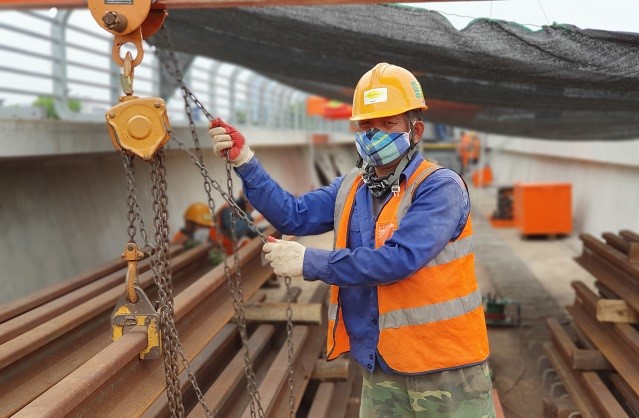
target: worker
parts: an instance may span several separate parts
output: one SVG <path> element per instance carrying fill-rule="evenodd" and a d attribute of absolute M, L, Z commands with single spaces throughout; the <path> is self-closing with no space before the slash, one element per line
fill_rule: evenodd
<path fill-rule="evenodd" d="M 196 245 L 205 241 L 209 234 L 208 230 L 214 227 L 210 207 L 206 204 L 199 201 L 188 206 L 183 215 L 184 225 L 174 236 L 171 241 L 171 244 L 182 245 L 189 247 Z M 201 237 L 196 237 L 196 233 L 206 230 L 206 234 Z"/>
<path fill-rule="evenodd" d="M 459 173 L 463 175 L 467 173 L 469 166 L 470 155 L 470 151 L 472 140 L 471 134 L 467 132 L 462 131 L 460 135 L 459 143 L 457 147 L 458 154 L 458 158 L 460 163 L 461 173 Z"/>
<path fill-rule="evenodd" d="M 209 238 L 213 242 L 219 241 L 224 249 L 227 255 L 233 254 L 232 216 L 235 216 L 235 238 L 238 242 L 238 248 L 244 246 L 253 238 L 257 236 L 257 231 L 250 229 L 246 220 L 232 214 L 232 210 L 226 202 L 216 213 L 217 223 L 219 226 L 219 235 L 215 227 L 211 228 Z M 254 209 L 242 192 L 237 199 L 234 199 L 235 204 L 246 214 L 248 220 L 253 221 L 251 213 Z"/>
<path fill-rule="evenodd" d="M 275 240 L 264 245 L 265 256 L 277 275 L 323 281 L 331 285 L 327 342 L 327 359 L 331 360 L 346 352 L 364 368 L 360 417 L 495 417 L 487 362 L 489 351 L 485 320 L 475 274 L 469 196 L 463 180 L 454 172 L 426 161 L 417 150 L 424 131 L 422 112 L 427 108 L 420 84 L 410 72 L 398 66 L 381 63 L 362 76 L 355 89 L 351 120 L 357 121 L 356 146 L 363 165 L 328 185 L 297 198 L 280 187 L 265 171 L 240 132 L 219 119 L 212 122 L 210 132 L 216 154 L 229 159 L 242 180 L 245 194 L 259 212 L 283 234 L 310 235 L 335 230 L 334 250 L 307 248 L 295 241 Z"/>
<path fill-rule="evenodd" d="M 469 160 L 472 165 L 476 165 L 478 164 L 481 152 L 481 144 L 479 136 L 476 132 L 471 132 L 471 139 L 469 153 Z"/>

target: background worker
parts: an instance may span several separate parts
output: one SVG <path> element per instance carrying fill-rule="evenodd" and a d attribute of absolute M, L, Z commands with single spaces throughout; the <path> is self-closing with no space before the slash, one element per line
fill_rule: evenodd
<path fill-rule="evenodd" d="M 463 130 L 460 136 L 460 141 L 458 145 L 458 156 L 461 165 L 462 175 L 467 174 L 473 165 L 477 164 L 479 160 L 481 149 L 481 143 L 478 134 L 474 132 L 464 132 Z"/>
<path fill-rule="evenodd" d="M 381 63 L 360 78 L 354 93 L 352 120 L 357 121 L 356 148 L 365 166 L 336 179 L 331 184 L 297 198 L 284 190 L 266 173 L 240 133 L 220 120 L 212 121 L 210 132 L 216 153 L 224 158 L 228 156 L 242 180 L 246 196 L 266 219 L 285 235 L 310 235 L 335 230 L 335 249 L 331 251 L 304 247 L 297 242 L 279 240 L 265 244 L 263 249 L 276 274 L 291 277 L 303 276 L 305 280 L 321 280 L 331 285 L 326 358 L 330 360 L 346 352 L 364 368 L 364 377 L 360 417 L 494 417 L 489 371 L 486 363 L 489 353 L 486 327 L 475 275 L 469 197 L 462 179 L 455 173 L 424 160 L 417 147 L 424 131 L 422 110 L 427 109 L 421 87 L 413 75 L 402 67 Z"/>
<path fill-rule="evenodd" d="M 220 241 L 227 255 L 233 254 L 232 225 L 232 210 L 226 202 L 216 213 L 219 228 L 219 234 L 215 227 L 211 228 L 209 238 L 213 242 Z M 247 244 L 249 240 L 257 236 L 257 232 L 250 229 L 248 223 L 243 219 L 235 216 L 235 236 L 238 241 L 238 248 Z M 244 211 L 250 221 L 254 222 L 251 213 L 255 210 L 242 192 L 239 197 L 234 200 L 238 207 Z"/>
<path fill-rule="evenodd" d="M 472 140 L 469 132 L 462 131 L 460 137 L 458 147 L 457 145 L 458 158 L 460 162 L 461 172 L 462 175 L 466 174 L 469 164 L 470 153 L 469 153 Z"/>
<path fill-rule="evenodd" d="M 188 247 L 191 247 L 205 241 L 209 233 L 209 228 L 214 228 L 213 220 L 211 214 L 211 210 L 207 204 L 200 202 L 196 202 L 188 206 L 183 215 L 184 225 L 173 237 L 170 244 L 184 245 Z M 206 232 L 200 237 L 196 237 L 196 233 L 200 231 Z"/>
<path fill-rule="evenodd" d="M 221 263 L 226 255 L 225 255 L 217 241 L 210 240 L 211 232 L 216 230 L 211 215 L 211 211 L 208 205 L 201 202 L 197 202 L 188 206 L 183 215 L 184 225 L 174 236 L 171 241 L 171 245 L 183 245 L 186 249 L 190 249 L 207 241 L 207 240 L 213 244 L 213 248 L 209 251 L 207 258 L 209 265 L 213 267 Z"/>

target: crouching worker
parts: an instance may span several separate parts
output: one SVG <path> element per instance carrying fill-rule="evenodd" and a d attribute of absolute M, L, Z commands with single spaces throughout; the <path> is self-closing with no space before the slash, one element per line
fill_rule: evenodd
<path fill-rule="evenodd" d="M 207 258 L 209 265 L 213 267 L 221 263 L 226 255 L 221 248 L 219 243 L 210 240 L 211 232 L 216 229 L 211 216 L 211 212 L 208 205 L 201 202 L 197 202 L 188 206 L 183 215 L 184 225 L 174 236 L 171 241 L 171 245 L 183 245 L 187 250 L 208 241 L 213 242 L 213 247 L 209 252 Z"/>
<path fill-rule="evenodd" d="M 331 285 L 326 357 L 331 360 L 346 352 L 365 369 L 360 417 L 495 417 L 487 362 L 489 350 L 481 296 L 474 273 L 473 235 L 468 191 L 459 175 L 425 160 L 418 151 L 424 128 L 422 111 L 427 109 L 421 86 L 411 72 L 397 66 L 381 63 L 363 75 L 354 91 L 352 119 L 360 125 L 354 143 L 364 165 L 333 181 L 330 185 L 297 197 L 285 191 L 265 172 L 240 132 L 220 120 L 213 121 L 210 129 L 215 151 L 222 159 L 228 156 L 242 180 L 245 194 L 258 211 L 282 233 L 292 235 L 313 235 L 335 230 L 334 250 L 307 248 L 294 241 L 277 240 L 264 245 L 265 256 L 277 275 L 324 281 Z"/>

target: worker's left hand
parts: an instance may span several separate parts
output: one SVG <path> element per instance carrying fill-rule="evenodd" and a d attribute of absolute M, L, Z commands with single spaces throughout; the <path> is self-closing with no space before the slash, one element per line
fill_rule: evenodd
<path fill-rule="evenodd" d="M 278 240 L 267 242 L 263 247 L 263 251 L 266 253 L 265 258 L 269 262 L 276 275 L 284 277 L 299 277 L 303 276 L 303 260 L 306 247 L 294 241 Z"/>

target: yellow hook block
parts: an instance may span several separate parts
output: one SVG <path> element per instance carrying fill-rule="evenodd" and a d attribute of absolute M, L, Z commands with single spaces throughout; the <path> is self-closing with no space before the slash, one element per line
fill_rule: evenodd
<path fill-rule="evenodd" d="M 110 136 L 113 144 L 118 149 L 123 149 L 146 160 L 150 160 L 158 149 L 162 147 L 171 138 L 167 130 L 170 128 L 165 101 L 158 97 L 141 98 L 134 96 L 121 96 L 119 104 L 115 105 L 106 112 L 106 118 Z"/>

